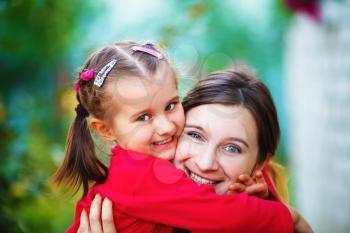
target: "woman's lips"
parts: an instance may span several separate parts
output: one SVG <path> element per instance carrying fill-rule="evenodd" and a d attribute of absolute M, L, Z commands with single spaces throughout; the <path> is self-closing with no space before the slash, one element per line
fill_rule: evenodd
<path fill-rule="evenodd" d="M 190 178 L 196 182 L 196 183 L 201 184 L 205 184 L 214 185 L 220 182 L 221 181 L 210 180 L 212 179 L 205 178 L 193 172 L 187 168 L 186 167 L 186 171 Z"/>

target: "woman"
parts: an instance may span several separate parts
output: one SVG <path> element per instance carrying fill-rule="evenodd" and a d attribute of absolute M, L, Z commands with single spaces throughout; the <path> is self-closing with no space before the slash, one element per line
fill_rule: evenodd
<path fill-rule="evenodd" d="M 205 184 L 214 185 L 217 193 L 225 193 L 232 182 L 241 181 L 241 186 L 235 190 L 258 194 L 265 192 L 261 185 L 261 176 L 254 177 L 255 171 L 265 170 L 265 179 L 269 185 L 270 199 L 279 198 L 267 174 L 269 161 L 275 153 L 279 143 L 280 131 L 276 109 L 269 91 L 266 86 L 255 78 L 247 69 L 234 68 L 213 73 L 198 82 L 184 99 L 183 104 L 186 115 L 186 121 L 184 130 L 178 144 L 175 161 L 175 165 L 186 172 L 188 176 L 199 184 Z M 115 232 L 111 210 L 111 203 L 107 200 L 103 201 L 104 209 L 102 216 L 102 226 L 100 222 L 100 211 L 101 199 L 97 198 L 94 202 L 90 213 L 91 229 L 88 224 L 86 214 L 82 213 L 80 232 Z M 294 232 L 313 232 L 305 220 L 293 209 L 291 209 L 294 221 Z M 275 182 L 278 177 L 271 177 Z M 256 181 L 258 185 L 251 185 Z M 259 224 L 257 220 L 253 224 Z M 273 169 L 271 174 L 275 174 Z"/>

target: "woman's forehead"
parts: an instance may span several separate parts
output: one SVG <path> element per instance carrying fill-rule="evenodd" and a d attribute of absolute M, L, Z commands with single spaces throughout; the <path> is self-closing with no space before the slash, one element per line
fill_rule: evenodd
<path fill-rule="evenodd" d="M 245 108 L 241 106 L 229 106 L 218 104 L 209 104 L 205 105 L 198 106 L 188 111 L 186 115 L 186 125 L 198 126 L 202 128 L 205 132 L 211 136 L 218 138 L 240 137 L 246 141 L 253 143 L 257 138 L 257 133 L 256 124 L 254 119 L 251 113 Z"/>

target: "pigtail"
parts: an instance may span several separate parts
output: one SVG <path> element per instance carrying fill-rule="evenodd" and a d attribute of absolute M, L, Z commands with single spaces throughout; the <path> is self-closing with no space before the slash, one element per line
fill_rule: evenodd
<path fill-rule="evenodd" d="M 67 184 L 69 188 L 73 189 L 72 193 L 76 195 L 82 183 L 83 187 L 83 196 L 87 195 L 90 180 L 99 183 L 103 183 L 107 177 L 107 167 L 99 160 L 95 150 L 94 142 L 87 123 L 86 117 L 89 115 L 85 108 L 79 103 L 76 109 L 77 114 L 69 130 L 66 145 L 67 145 L 64 160 L 61 166 L 56 173 L 54 179 L 59 185 L 63 182 Z"/>

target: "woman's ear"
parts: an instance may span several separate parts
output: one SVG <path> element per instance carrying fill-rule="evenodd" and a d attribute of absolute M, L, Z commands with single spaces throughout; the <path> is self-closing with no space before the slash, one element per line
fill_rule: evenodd
<path fill-rule="evenodd" d="M 268 163 L 269 163 L 273 156 L 272 153 L 268 153 L 265 160 L 264 159 L 263 163 L 259 164 L 256 168 L 256 170 L 261 170 L 261 172 Z"/>
<path fill-rule="evenodd" d="M 115 141 L 114 135 L 111 128 L 106 122 L 96 118 L 92 118 L 90 121 L 90 127 L 101 137 L 106 140 L 111 141 Z"/>

